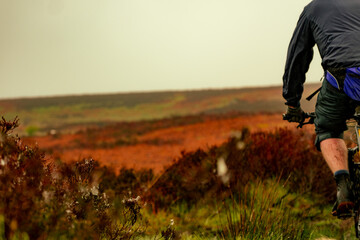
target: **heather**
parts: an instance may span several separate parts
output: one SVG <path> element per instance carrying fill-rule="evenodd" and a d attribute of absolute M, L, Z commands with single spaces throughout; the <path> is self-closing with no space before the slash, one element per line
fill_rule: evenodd
<path fill-rule="evenodd" d="M 320 154 L 312 147 L 313 136 L 304 131 L 281 129 L 270 131 L 250 132 L 246 127 L 236 132 L 224 144 L 190 152 L 185 152 L 160 174 L 155 174 L 149 169 L 138 170 L 122 168 L 118 173 L 109 167 L 101 166 L 95 159 L 87 158 L 71 163 L 65 163 L 44 153 L 40 146 L 23 144 L 21 139 L 12 132 L 19 125 L 18 119 L 8 121 L 3 118 L 0 123 L 0 238 L 9 239 L 315 239 L 325 236 L 340 239 L 351 239 L 352 229 L 351 223 L 337 221 L 330 216 L 331 202 L 334 197 L 334 187 L 332 177 Z"/>

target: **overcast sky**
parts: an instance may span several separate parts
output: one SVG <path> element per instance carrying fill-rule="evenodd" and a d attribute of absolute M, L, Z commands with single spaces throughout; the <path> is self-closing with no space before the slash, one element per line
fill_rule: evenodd
<path fill-rule="evenodd" d="M 287 48 L 300 13 L 309 0 L 257 0 L 81 0 L 0 0 L 0 98 L 8 98 L 28 96 L 41 96 L 162 90 L 178 90 L 281 85 Z M 316 53 L 308 76 L 308 82 L 317 82 L 321 77 L 322 71 L 318 54 L 315 48 Z"/>

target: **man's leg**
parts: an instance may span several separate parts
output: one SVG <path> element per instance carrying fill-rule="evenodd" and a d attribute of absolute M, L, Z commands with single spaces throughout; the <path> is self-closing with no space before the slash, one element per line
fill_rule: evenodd
<path fill-rule="evenodd" d="M 315 109 L 316 118 L 315 121 L 316 132 L 317 134 L 315 144 L 317 148 L 321 151 L 330 169 L 334 173 L 334 177 L 337 185 L 337 200 L 332 213 L 340 218 L 346 218 L 351 216 L 353 204 L 353 195 L 351 189 L 352 184 L 350 180 L 348 164 L 348 155 L 347 148 L 343 139 L 343 132 L 347 130 L 346 121 L 348 118 L 354 114 L 357 103 L 353 101 L 342 91 L 334 87 L 326 80 L 324 80 L 322 88 L 318 95 L 317 102 Z"/>
<path fill-rule="evenodd" d="M 337 138 L 330 138 L 324 140 L 320 142 L 320 146 L 322 154 L 331 171 L 334 173 L 340 170 L 349 170 L 348 167 L 348 154 L 347 147 L 343 139 Z"/>
<path fill-rule="evenodd" d="M 347 147 L 343 139 L 337 138 L 330 138 L 324 140 L 320 142 L 320 147 L 324 158 L 328 165 L 330 169 L 334 174 L 337 185 L 337 200 L 334 206 L 332 214 L 335 216 L 346 219 L 346 218 L 351 217 L 353 207 L 354 207 L 352 194 L 350 186 L 351 186 L 349 175 L 348 162 L 347 158 L 348 156 Z"/>

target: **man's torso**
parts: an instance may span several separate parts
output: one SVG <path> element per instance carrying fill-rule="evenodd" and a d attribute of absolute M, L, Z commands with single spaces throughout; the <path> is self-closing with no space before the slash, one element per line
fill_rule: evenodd
<path fill-rule="evenodd" d="M 318 46 L 323 62 L 323 67 L 349 67 L 360 66 L 360 0 L 314 0 L 304 8 L 304 13 L 310 21 L 315 41 Z"/>

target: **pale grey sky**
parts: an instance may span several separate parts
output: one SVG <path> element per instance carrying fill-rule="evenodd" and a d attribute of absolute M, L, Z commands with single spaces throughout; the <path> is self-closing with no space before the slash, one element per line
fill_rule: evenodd
<path fill-rule="evenodd" d="M 287 47 L 299 16 L 304 7 L 311 0 L 257 0 L 80 0 L 0 0 L 0 98 L 8 98 L 28 96 L 36 96 L 164 90 L 198 89 L 281 85 Z M 315 48 L 316 54 L 308 74 L 308 82 L 318 82 L 322 74 L 319 56 Z"/>

